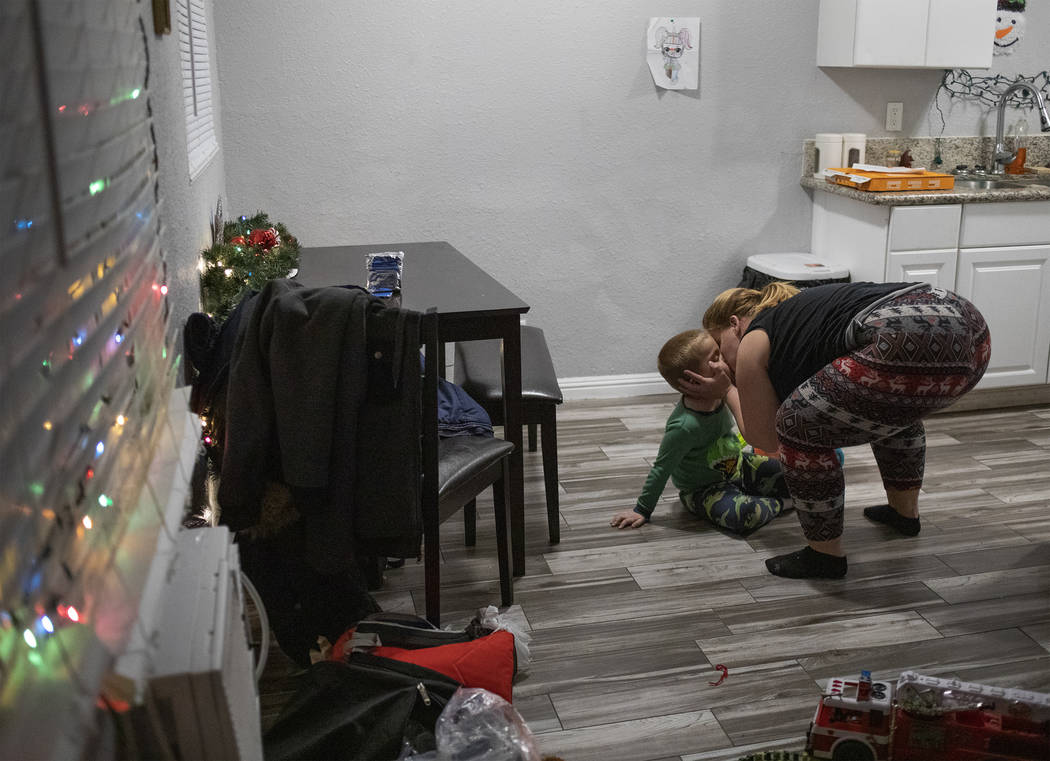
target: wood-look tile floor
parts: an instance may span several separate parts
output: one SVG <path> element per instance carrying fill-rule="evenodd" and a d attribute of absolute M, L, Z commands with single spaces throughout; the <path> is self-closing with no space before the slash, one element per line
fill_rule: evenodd
<path fill-rule="evenodd" d="M 924 529 L 917 538 L 903 538 L 863 518 L 861 508 L 884 501 L 877 468 L 867 446 L 846 449 L 848 577 L 839 581 L 784 580 L 766 573 L 764 558 L 803 546 L 797 519 L 790 512 L 744 540 L 727 535 L 684 512 L 670 484 L 652 522 L 638 530 L 613 530 L 607 523 L 614 512 L 634 506 L 675 396 L 564 403 L 558 413 L 561 520 L 561 544 L 548 544 L 540 453 L 526 452 L 527 574 L 515 582 L 515 605 L 508 613 L 530 632 L 533 662 L 514 684 L 515 705 L 535 735 L 541 751 L 572 761 L 711 761 L 736 758 L 758 749 L 799 749 L 825 680 L 869 669 L 876 679 L 895 679 L 903 670 L 1050 693 L 1050 407 L 944 414 L 928 419 L 927 472 L 920 505 Z M 443 625 L 461 629 L 479 607 L 499 601 L 490 503 L 479 499 L 478 545 L 464 548 L 462 524 L 456 517 L 443 525 Z M 422 567 L 412 561 L 390 572 L 376 598 L 384 609 L 423 612 Z M 279 654 L 263 687 L 264 722 L 285 698 Z M 728 667 L 728 677 L 716 687 L 717 663 Z"/>

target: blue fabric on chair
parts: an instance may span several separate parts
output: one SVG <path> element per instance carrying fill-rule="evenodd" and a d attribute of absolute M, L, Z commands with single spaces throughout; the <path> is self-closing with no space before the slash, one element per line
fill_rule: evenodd
<path fill-rule="evenodd" d="M 443 438 L 462 436 L 477 436 L 494 437 L 492 423 L 489 415 L 466 391 L 456 384 L 442 378 L 438 378 L 438 419 L 439 435 Z"/>
<path fill-rule="evenodd" d="M 439 375 L 437 379 L 437 411 L 438 435 L 442 438 L 477 435 L 490 437 L 494 435 L 490 416 L 481 405 L 470 396 L 461 386 L 447 380 Z M 420 362 L 424 372 L 426 367 L 425 354 L 420 354 Z"/>

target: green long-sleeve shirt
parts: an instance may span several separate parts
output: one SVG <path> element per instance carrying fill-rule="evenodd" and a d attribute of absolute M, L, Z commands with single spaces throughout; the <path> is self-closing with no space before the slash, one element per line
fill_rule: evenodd
<path fill-rule="evenodd" d="M 741 439 L 733 430 L 733 418 L 725 403 L 712 412 L 700 412 L 689 409 L 680 400 L 668 418 L 658 454 L 652 466 L 634 510 L 649 519 L 670 478 L 681 494 L 691 494 L 701 488 L 726 479 L 734 470 L 742 447 Z"/>

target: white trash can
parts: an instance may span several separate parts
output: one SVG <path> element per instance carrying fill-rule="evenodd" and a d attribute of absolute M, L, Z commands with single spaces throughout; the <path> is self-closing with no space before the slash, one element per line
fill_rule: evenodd
<path fill-rule="evenodd" d="M 820 259 L 808 253 L 788 252 L 790 253 L 769 253 L 752 255 L 748 258 L 738 287 L 760 289 L 769 283 L 775 281 L 786 281 L 800 288 L 810 287 L 832 283 L 850 282 L 850 273 L 848 269 L 840 265 Z"/>

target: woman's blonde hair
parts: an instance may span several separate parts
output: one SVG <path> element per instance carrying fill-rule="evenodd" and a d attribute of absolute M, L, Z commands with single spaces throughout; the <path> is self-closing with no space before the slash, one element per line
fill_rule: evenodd
<path fill-rule="evenodd" d="M 752 318 L 764 310 L 778 304 L 799 293 L 799 289 L 785 282 L 773 281 L 760 290 L 745 288 L 734 288 L 728 289 L 719 294 L 704 314 L 702 321 L 703 328 L 709 331 L 720 330 L 730 327 L 730 317 Z"/>
<path fill-rule="evenodd" d="M 717 348 L 715 340 L 707 331 L 695 329 L 677 334 L 666 342 L 659 353 L 657 363 L 658 371 L 675 390 L 679 390 L 678 384 L 683 379 L 685 369 L 697 371 L 702 361 L 712 354 Z"/>

